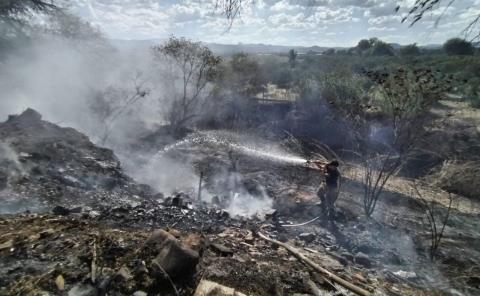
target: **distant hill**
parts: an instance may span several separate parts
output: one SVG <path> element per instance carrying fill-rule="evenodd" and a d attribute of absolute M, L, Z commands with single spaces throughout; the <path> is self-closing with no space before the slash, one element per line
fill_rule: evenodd
<path fill-rule="evenodd" d="M 110 43 L 115 47 L 121 50 L 143 49 L 145 49 L 157 44 L 164 42 L 165 40 L 158 39 L 140 40 L 131 40 L 113 39 L 109 39 Z"/>
<path fill-rule="evenodd" d="M 314 46 L 306 47 L 308 46 L 288 46 L 280 45 L 258 44 L 251 44 L 245 43 L 231 44 L 211 43 L 205 42 L 204 44 L 208 46 L 215 54 L 226 56 L 234 54 L 234 53 L 243 52 L 251 54 L 287 54 L 290 49 L 294 49 L 300 54 L 322 53 L 328 49 L 332 48 L 338 50 L 350 48 L 348 47 L 336 47 Z M 131 40 L 111 39 L 110 41 L 112 45 L 121 50 L 131 50 L 146 49 L 156 44 L 159 44 L 167 40 L 164 39 L 132 40 Z M 438 49 L 442 47 L 442 44 L 427 44 L 425 45 L 420 45 L 419 48 L 430 49 Z M 397 50 L 404 46 L 397 43 L 388 43 L 396 50 Z"/>
<path fill-rule="evenodd" d="M 205 43 L 216 53 L 222 55 L 229 55 L 238 52 L 244 52 L 254 54 L 272 54 L 287 53 L 291 49 L 297 50 L 296 51 L 301 54 L 304 54 L 308 52 L 312 52 L 321 53 L 330 48 L 329 47 L 311 46 L 312 47 L 296 46 L 268 45 L 269 44 L 245 44 L 241 43 L 237 44 L 227 44 L 209 43 Z"/>
<path fill-rule="evenodd" d="M 419 45 L 417 44 L 419 48 L 424 49 L 437 49 L 442 48 L 442 45 L 440 44 L 431 44 Z M 407 44 L 389 43 L 389 45 L 391 45 L 393 49 L 398 50 L 399 50 L 403 47 L 409 45 Z"/>
<path fill-rule="evenodd" d="M 321 53 L 331 47 L 312 46 L 308 47 L 302 46 L 285 46 L 279 45 L 257 44 L 245 44 L 241 43 L 235 44 L 205 43 L 212 51 L 219 55 L 230 55 L 235 53 L 242 52 L 253 54 L 270 54 L 287 53 L 291 48 L 295 49 L 298 53 L 303 54 L 310 52 Z M 127 40 L 113 39 L 109 41 L 119 49 L 125 49 L 129 50 L 147 48 L 165 41 L 161 39 L 139 40 Z M 335 47 L 335 49 L 345 49 L 340 47 Z"/>
<path fill-rule="evenodd" d="M 395 50 L 399 50 L 402 46 L 401 44 L 395 43 L 389 43 L 390 46 Z"/>
<path fill-rule="evenodd" d="M 442 48 L 443 45 L 441 44 L 428 44 L 420 46 L 419 45 L 420 48 L 429 49 L 438 49 Z"/>

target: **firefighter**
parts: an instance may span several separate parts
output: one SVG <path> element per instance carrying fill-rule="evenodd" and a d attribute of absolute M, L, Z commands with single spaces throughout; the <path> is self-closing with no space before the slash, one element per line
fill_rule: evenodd
<path fill-rule="evenodd" d="M 311 161 L 323 172 L 323 179 L 321 184 L 317 192 L 317 196 L 320 198 L 322 211 L 328 219 L 333 221 L 335 213 L 335 209 L 334 205 L 339 193 L 340 177 L 340 172 L 338 171 L 339 161 L 333 160 L 327 163 L 319 161 Z"/>

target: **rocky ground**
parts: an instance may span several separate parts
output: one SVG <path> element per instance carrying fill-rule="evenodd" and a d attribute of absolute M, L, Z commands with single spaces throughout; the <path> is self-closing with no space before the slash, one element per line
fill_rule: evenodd
<path fill-rule="evenodd" d="M 407 254 L 402 248 L 414 247 L 408 234 L 399 237 L 398 230 L 375 222 L 360 219 L 349 222 L 337 222 L 336 226 L 325 227 L 326 223 L 317 221 L 304 226 L 290 227 L 288 222 L 280 220 L 232 219 L 222 210 L 209 208 L 192 210 L 188 206 L 177 206 L 148 203 L 143 203 L 134 207 L 107 209 L 97 212 L 72 213 L 66 216 L 47 214 L 20 214 L 2 217 L 0 221 L 1 285 L 0 295 L 146 295 L 193 295 L 201 280 L 209 280 L 232 288 L 247 295 L 285 295 L 304 294 L 313 295 L 309 285 L 309 279 L 324 291 L 345 291 L 298 261 L 286 251 L 262 240 L 255 235 L 259 232 L 294 246 L 315 262 L 354 284 L 379 295 L 475 295 L 478 288 L 477 265 L 474 256 L 464 257 L 465 251 L 460 249 L 454 258 L 452 252 L 457 240 L 449 241 L 437 264 L 421 258 L 422 251 L 413 249 Z"/>
<path fill-rule="evenodd" d="M 195 152 L 193 163 L 197 171 L 205 172 L 205 186 L 212 186 L 216 174 L 208 172 L 224 171 L 233 165 L 243 189 L 253 195 L 263 191 L 273 199 L 270 210 L 248 218 L 234 217 L 222 208 L 222 202 L 208 203 L 198 201 L 196 195 L 180 194 L 164 196 L 147 186 L 138 184 L 124 173 L 112 151 L 96 147 L 83 135 L 71 129 L 62 128 L 42 120 L 39 114 L 31 109 L 21 115 L 13 117 L 0 125 L 3 147 L 0 176 L 2 211 L 0 218 L 0 295 L 335 295 L 351 295 L 346 290 L 302 263 L 283 248 L 262 240 L 259 233 L 293 246 L 314 262 L 351 283 L 376 295 L 478 295 L 480 291 L 480 240 L 478 212 L 466 210 L 465 203 L 455 204 L 445 233 L 445 237 L 435 261 L 430 260 L 428 254 L 429 239 L 424 227 L 424 213 L 419 209 L 416 200 L 395 186 L 389 187 L 379 204 L 374 219 L 365 219 L 362 214 L 361 186 L 353 173 L 347 172 L 334 223 L 326 223 L 316 204 L 315 189 L 319 181 L 318 173 L 306 167 L 261 159 L 253 159 L 251 155 L 238 153 L 232 156 L 228 151 L 211 151 L 219 147 L 198 143 L 175 153 L 178 158 Z M 404 184 L 407 180 L 399 178 L 395 184 Z"/>
<path fill-rule="evenodd" d="M 94 221 L 77 215 L 63 216 L 28 214 L 2 218 L 0 225 L 2 262 L 1 260 L 2 295 L 146 295 L 192 295 L 201 280 L 210 280 L 233 288 L 248 295 L 286 295 L 311 293 L 307 283 L 310 279 L 323 289 L 334 291 L 340 289 L 321 276 L 316 275 L 281 248 L 277 248 L 255 237 L 255 230 L 298 246 L 311 259 L 355 284 L 380 294 L 415 295 L 422 289 L 420 284 L 414 285 L 413 275 L 393 272 L 388 279 L 379 278 L 374 271 L 375 262 L 363 253 L 353 255 L 341 253 L 334 245 L 334 240 L 326 230 L 322 233 L 301 233 L 297 236 L 271 224 L 258 221 L 238 221 L 227 218 L 216 219 L 206 218 L 201 224 L 195 217 L 198 213 L 185 214 L 183 223 L 168 227 L 167 222 L 163 226 L 168 232 L 143 227 L 134 229 L 117 224 L 130 224 L 131 217 L 124 221 L 116 215 L 102 214 Z M 143 205 L 129 211 L 138 220 L 148 219 L 141 214 Z M 115 226 L 103 222 L 110 219 L 115 220 Z M 216 227 L 204 227 L 208 222 Z"/>

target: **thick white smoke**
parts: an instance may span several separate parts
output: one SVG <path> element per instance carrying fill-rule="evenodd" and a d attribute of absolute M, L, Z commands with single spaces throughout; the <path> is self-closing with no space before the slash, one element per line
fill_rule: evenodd
<path fill-rule="evenodd" d="M 6 176 L 12 176 L 25 174 L 25 170 L 19 160 L 19 156 L 10 145 L 11 144 L 0 139 L 0 165 L 3 171 L 5 171 Z"/>
<path fill-rule="evenodd" d="M 87 135 L 95 144 L 111 148 L 119 156 L 122 163 L 129 168 L 138 168 L 140 160 L 150 159 L 151 155 L 142 155 L 139 151 L 131 149 L 130 145 L 159 125 L 163 124 L 170 95 L 164 92 L 162 81 L 162 65 L 155 61 L 148 47 L 119 50 L 112 47 L 96 47 L 95 44 L 55 37 L 32 40 L 30 45 L 0 60 L 0 121 L 6 120 L 9 114 L 18 114 L 31 107 L 42 114 L 43 119 L 64 127 L 72 127 Z M 159 160 L 141 170 L 135 169 L 127 170 L 140 182 L 146 183 L 161 191 L 171 192 L 182 187 L 186 184 L 182 180 L 195 179 L 192 170 L 183 163 L 171 160 Z M 137 96 L 132 104 L 127 103 L 138 92 L 143 93 Z M 106 130 L 108 134 L 108 141 L 101 141 Z"/>
<path fill-rule="evenodd" d="M 43 119 L 65 127 L 72 127 L 86 134 L 96 144 L 112 148 L 119 157 L 128 174 L 139 182 L 148 184 L 167 195 L 180 191 L 197 192 L 199 177 L 193 168 L 192 159 L 181 160 L 165 156 L 157 156 L 131 148 L 133 144 L 141 144 L 138 140 L 164 123 L 166 111 L 170 106 L 172 89 L 165 86 L 165 67 L 159 61 L 154 59 L 148 47 L 134 48 L 122 50 L 107 46 L 99 47 L 91 42 L 85 43 L 69 39 L 46 37 L 33 41 L 31 45 L 0 61 L 0 118 L 6 119 L 8 114 L 18 114 L 28 108 L 33 108 L 43 115 Z M 250 215 L 263 209 L 271 208 L 272 200 L 265 194 L 253 195 L 243 189 L 238 189 L 233 195 L 227 208 L 234 215 Z M 248 154 L 257 154 L 262 152 L 249 146 L 232 146 L 228 149 L 239 149 Z M 203 195 L 204 199 L 210 199 L 213 193 L 205 191 Z M 227 136 L 222 142 L 233 142 L 237 140 Z M 264 153 L 263 157 L 272 158 L 273 153 Z M 291 161 L 299 161 L 289 156 L 282 156 Z M 132 99 L 136 102 L 128 104 Z"/>
<path fill-rule="evenodd" d="M 113 108 L 119 108 L 124 100 L 128 99 L 135 90 L 135 84 L 141 82 L 144 89 L 149 91 L 149 94 L 141 98 L 113 122 L 115 126 L 112 130 L 113 138 L 120 142 L 132 131 L 128 127 L 141 123 L 151 124 L 162 121 L 161 99 L 165 97 L 154 82 L 152 76 L 152 57 L 147 47 L 135 55 L 129 52 L 121 52 L 113 48 L 91 48 L 91 44 L 56 38 L 43 38 L 32 43 L 29 47 L 8 56 L 5 60 L 1 61 L 0 76 L 0 117 L 5 119 L 8 114 L 17 114 L 29 107 L 34 109 L 41 113 L 44 119 L 65 126 L 73 127 L 90 136 L 94 142 L 101 138 L 102 124 L 102 115 L 94 113 L 96 99 L 110 90 L 115 89 L 119 95 L 109 99 Z"/>
<path fill-rule="evenodd" d="M 128 173 L 134 177 L 137 182 L 148 184 L 157 190 L 167 195 L 170 195 L 179 192 L 185 192 L 191 194 L 193 194 L 197 189 L 199 181 L 199 176 L 196 175 L 192 167 L 192 163 L 186 160 L 184 161 L 172 158 L 167 155 L 158 155 L 154 156 L 147 156 L 147 159 L 139 160 L 140 162 L 125 160 L 124 165 Z"/>

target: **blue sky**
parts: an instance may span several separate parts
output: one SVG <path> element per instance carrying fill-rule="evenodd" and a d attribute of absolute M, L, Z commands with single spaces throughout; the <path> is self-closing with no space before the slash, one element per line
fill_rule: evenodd
<path fill-rule="evenodd" d="M 283 45 L 353 46 L 362 38 L 378 37 L 386 41 L 404 44 L 415 42 L 419 44 L 442 43 L 449 38 L 458 36 L 471 19 L 480 13 L 480 0 L 456 0 L 453 5 L 447 8 L 441 7 L 426 15 L 424 20 L 412 28 L 400 22 L 405 9 L 395 14 L 394 9 L 397 3 L 402 2 L 407 8 L 415 0 L 282 0 L 278 1 L 268 0 L 257 0 L 245 5 L 239 17 L 235 20 L 231 29 L 227 32 L 228 22 L 215 5 L 215 0 L 72 0 L 71 11 L 100 28 L 109 38 L 122 39 L 161 39 L 174 35 L 207 42 L 230 43 L 259 43 Z M 436 27 L 435 22 L 442 13 L 444 15 Z M 450 1 L 444 0 L 445 4 Z"/>

